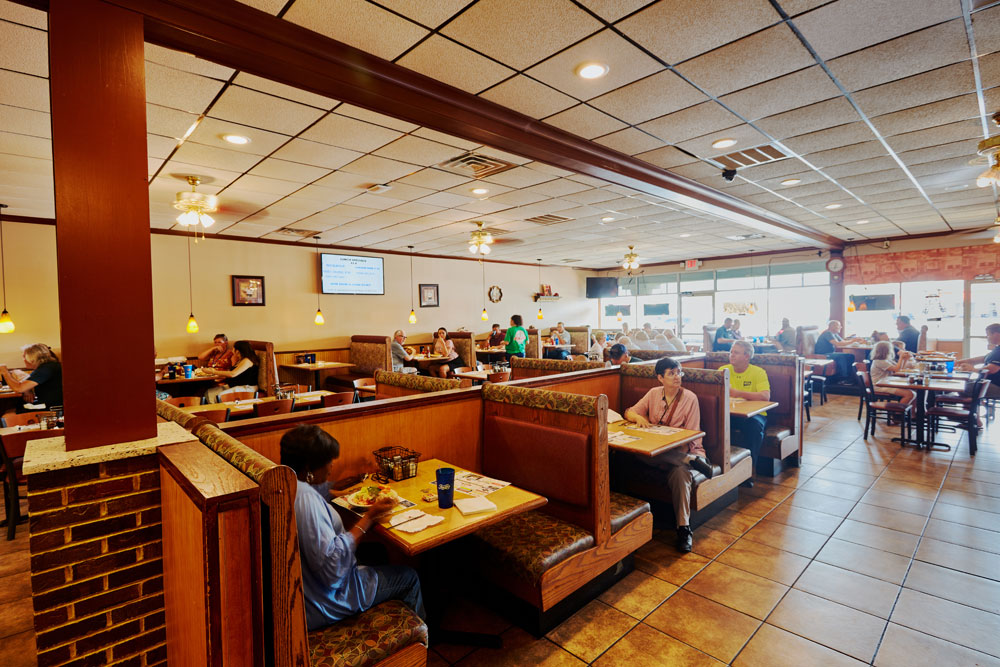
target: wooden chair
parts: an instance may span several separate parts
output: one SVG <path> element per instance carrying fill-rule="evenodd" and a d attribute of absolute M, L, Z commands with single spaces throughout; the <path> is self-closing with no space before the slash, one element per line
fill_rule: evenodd
<path fill-rule="evenodd" d="M 208 410 L 197 412 L 196 416 L 203 417 L 215 423 L 221 423 L 229 421 L 230 412 L 230 408 L 224 408 L 226 409 Z"/>
<path fill-rule="evenodd" d="M 979 429 L 977 419 L 979 407 L 985 396 L 991 383 L 986 378 L 975 381 L 969 393 L 970 402 L 967 409 L 937 405 L 928 409 L 926 413 L 930 424 L 932 441 L 939 428 L 940 421 L 945 420 L 958 429 L 965 430 L 968 434 L 970 456 L 975 456 L 977 449 L 977 441 Z M 945 444 L 931 442 L 930 448 L 938 447 L 950 450 L 950 446 Z"/>
<path fill-rule="evenodd" d="M 877 388 L 873 387 L 873 400 L 880 401 L 898 401 L 900 397 L 896 395 L 879 392 Z M 869 374 L 869 362 L 863 361 L 854 363 L 856 372 Z M 863 391 L 859 398 L 859 407 L 857 420 L 861 419 L 862 413 L 865 406 L 865 395 Z M 870 385 L 870 375 L 868 375 L 869 383 Z"/>
<path fill-rule="evenodd" d="M 506 382 L 510 380 L 511 371 L 507 370 L 507 371 L 494 372 L 487 375 L 487 382 L 492 383 L 497 383 Z"/>
<path fill-rule="evenodd" d="M 329 394 L 322 396 L 321 405 L 324 408 L 350 404 L 354 402 L 355 395 L 354 392 L 339 392 L 337 393 Z"/>
<path fill-rule="evenodd" d="M 866 410 L 866 422 L 863 438 L 867 440 L 869 433 L 873 436 L 875 435 L 875 427 L 880 412 L 884 412 L 888 423 L 888 415 L 894 415 L 900 422 L 900 440 L 909 440 L 912 424 L 912 405 L 897 402 L 876 400 L 869 373 L 865 371 L 857 371 L 857 376 L 863 390 L 862 397 Z"/>
<path fill-rule="evenodd" d="M 199 396 L 190 396 L 186 397 L 172 397 L 164 400 L 168 403 L 176 407 L 187 407 L 199 405 L 203 404 L 203 397 Z"/>
<path fill-rule="evenodd" d="M 294 393 L 303 393 L 311 391 L 312 389 L 311 385 L 293 384 L 281 384 L 278 388 L 282 391 L 290 391 Z"/>
<path fill-rule="evenodd" d="M 463 373 L 472 372 L 478 370 L 477 368 L 469 366 L 462 366 L 448 372 L 448 377 L 454 377 L 458 373 Z"/>
<path fill-rule="evenodd" d="M 63 433 L 63 429 L 49 429 L 47 430 L 34 430 L 11 433 L 4 436 L 0 440 L 0 469 L 3 475 L 3 482 L 7 532 L 7 541 L 13 540 L 15 536 L 16 525 L 21 522 L 19 487 L 27 483 L 22 471 L 23 459 L 27 442 L 31 440 L 58 436 Z"/>
<path fill-rule="evenodd" d="M 373 391 L 366 391 L 366 387 L 377 391 L 377 384 L 375 378 L 371 377 L 372 378 L 362 378 L 354 380 L 353 383 L 359 401 L 364 401 L 368 399 L 373 399 L 377 394 Z"/>
<path fill-rule="evenodd" d="M 5 427 L 26 426 L 38 423 L 41 413 L 37 412 L 15 413 L 9 413 L 3 416 L 2 420 Z M 46 412 L 43 414 L 47 415 L 51 413 Z"/>
<path fill-rule="evenodd" d="M 262 417 L 283 414 L 287 414 L 292 412 L 295 404 L 295 398 L 285 399 L 255 403 L 253 409 L 253 417 Z"/>
<path fill-rule="evenodd" d="M 240 390 L 228 390 L 219 394 L 220 402 L 229 402 L 239 400 L 245 400 L 252 399 L 257 397 L 257 392 Z"/>

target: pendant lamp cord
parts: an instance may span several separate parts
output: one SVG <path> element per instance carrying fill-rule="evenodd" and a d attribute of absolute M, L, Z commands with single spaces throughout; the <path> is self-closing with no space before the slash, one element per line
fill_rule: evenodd
<path fill-rule="evenodd" d="M 410 250 L 410 280 L 411 284 L 410 288 L 411 298 L 411 313 L 414 309 L 413 304 L 413 292 L 412 288 L 413 272 L 413 246 L 408 246 Z"/>
<path fill-rule="evenodd" d="M 2 209 L 7 207 L 4 205 L 0 205 L 0 283 L 2 283 L 3 309 L 6 310 L 5 274 L 5 268 L 3 260 L 3 248 L 4 250 L 2 234 Z"/>
<path fill-rule="evenodd" d="M 322 291 L 322 266 L 319 261 L 317 262 L 318 270 L 320 273 L 320 288 L 317 292 L 317 312 L 321 311 L 320 295 Z M 314 237 L 315 243 L 315 248 L 317 260 L 321 259 L 320 258 L 319 245 L 319 236 Z"/>
<path fill-rule="evenodd" d="M 189 312 L 193 314 L 193 290 L 192 279 L 191 256 L 191 251 L 190 234 L 187 238 L 188 264 L 189 274 Z"/>

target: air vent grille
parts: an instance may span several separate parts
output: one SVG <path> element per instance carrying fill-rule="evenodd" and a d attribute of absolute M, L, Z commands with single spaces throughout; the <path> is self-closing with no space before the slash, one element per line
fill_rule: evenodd
<path fill-rule="evenodd" d="M 569 221 L 574 219 L 567 217 L 551 214 L 547 214 L 545 215 L 537 216 L 525 219 L 525 221 L 541 225 L 550 225 Z"/>
<path fill-rule="evenodd" d="M 745 235 L 737 235 L 727 236 L 726 238 L 730 240 L 737 241 L 754 240 L 758 239 L 765 238 L 765 235 L 760 233 L 752 233 Z"/>
<path fill-rule="evenodd" d="M 788 157 L 788 156 L 771 144 L 767 144 L 756 147 L 746 149 L 714 158 L 718 162 L 728 169 L 738 169 L 779 160 Z"/>
<path fill-rule="evenodd" d="M 500 159 L 477 153 L 466 153 L 457 157 L 444 161 L 436 166 L 442 170 L 472 178 L 480 179 L 500 173 L 516 167 L 517 165 Z"/>
<path fill-rule="evenodd" d="M 272 232 L 278 234 L 302 238 L 308 238 L 316 235 L 320 233 L 313 230 L 301 229 L 290 227 L 284 227 Z"/>

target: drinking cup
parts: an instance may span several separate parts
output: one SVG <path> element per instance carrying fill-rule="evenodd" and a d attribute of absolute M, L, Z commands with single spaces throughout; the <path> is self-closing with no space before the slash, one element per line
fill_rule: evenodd
<path fill-rule="evenodd" d="M 455 472 L 454 468 L 440 468 L 436 470 L 437 492 L 439 508 L 444 509 L 452 507 L 453 505 L 454 482 Z"/>
<path fill-rule="evenodd" d="M 184 366 L 184 374 L 186 379 L 190 379 L 193 377 L 194 369 L 193 365 L 189 364 Z"/>
<path fill-rule="evenodd" d="M 950 361 L 945 362 L 945 368 L 948 373 L 953 373 L 955 364 L 954 360 L 950 360 Z"/>

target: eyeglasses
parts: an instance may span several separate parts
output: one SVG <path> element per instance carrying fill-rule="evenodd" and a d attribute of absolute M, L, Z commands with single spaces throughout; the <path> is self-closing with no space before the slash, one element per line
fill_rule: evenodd
<path fill-rule="evenodd" d="M 668 371 L 668 372 L 664 374 L 669 377 L 673 377 L 680 378 L 684 377 L 684 372 L 677 370 L 674 371 Z"/>

